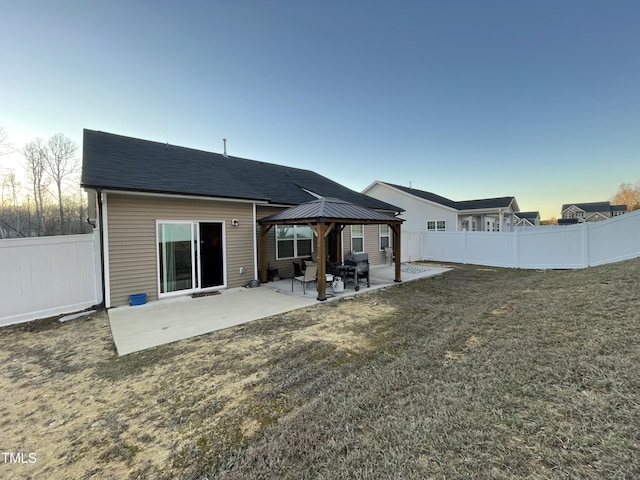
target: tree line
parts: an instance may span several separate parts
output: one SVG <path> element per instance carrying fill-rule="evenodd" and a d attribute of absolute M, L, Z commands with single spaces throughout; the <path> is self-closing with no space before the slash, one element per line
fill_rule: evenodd
<path fill-rule="evenodd" d="M 23 171 L 24 184 L 14 169 L 6 169 L 0 172 L 0 238 L 9 238 L 43 236 L 89 233 L 93 229 L 87 222 L 87 203 L 79 184 L 79 172 L 78 145 L 60 132 L 47 140 L 38 138 L 24 145 L 19 151 L 24 158 Z M 17 151 L 9 142 L 6 132 L 0 126 L 0 156 Z"/>

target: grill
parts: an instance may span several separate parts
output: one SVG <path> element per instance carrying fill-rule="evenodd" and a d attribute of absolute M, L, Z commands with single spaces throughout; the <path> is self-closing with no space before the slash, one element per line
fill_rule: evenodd
<path fill-rule="evenodd" d="M 345 285 L 348 283 L 349 279 L 352 279 L 356 292 L 359 290 L 359 282 L 366 279 L 367 287 L 370 287 L 369 274 L 369 268 L 368 253 L 357 253 L 344 256 L 344 265 L 343 270 L 345 278 Z"/>

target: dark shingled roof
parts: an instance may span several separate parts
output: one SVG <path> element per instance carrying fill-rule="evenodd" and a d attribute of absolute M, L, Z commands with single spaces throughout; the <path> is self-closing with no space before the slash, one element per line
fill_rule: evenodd
<path fill-rule="evenodd" d="M 83 141 L 83 163 L 81 183 L 83 187 L 154 193 L 161 193 L 265 201 L 281 205 L 297 205 L 318 197 L 304 190 L 312 192 L 321 197 L 335 197 L 370 208 L 398 212 L 402 209 L 357 192 L 312 171 L 230 156 L 145 140 L 85 129 Z"/>
<path fill-rule="evenodd" d="M 384 182 L 385 184 L 410 194 L 427 200 L 453 208 L 457 208 L 456 205 L 457 202 L 435 194 L 425 191 L 416 189 L 394 184 Z"/>
<path fill-rule="evenodd" d="M 514 196 L 462 201 L 454 201 L 444 197 L 422 190 L 384 182 L 386 184 L 402 191 L 418 197 L 427 200 L 459 210 L 481 209 L 494 208 L 505 208 L 509 206 L 515 198 Z"/>
<path fill-rule="evenodd" d="M 530 212 L 518 212 L 516 213 L 517 217 L 521 218 L 522 219 L 526 218 L 527 219 L 534 220 L 539 217 L 539 211 L 532 211 Z"/>
<path fill-rule="evenodd" d="M 356 221 L 360 223 L 390 222 L 399 223 L 405 221 L 393 216 L 335 198 L 321 198 L 282 211 L 259 220 L 259 223 L 273 222 L 284 223 L 288 221 L 307 221 L 320 222 L 332 220 L 335 221 Z"/>
<path fill-rule="evenodd" d="M 603 202 L 596 202 L 580 203 L 564 204 L 562 207 L 562 212 L 572 206 L 575 206 L 580 209 L 586 212 L 605 212 L 610 211 L 610 202 L 607 201 Z"/>

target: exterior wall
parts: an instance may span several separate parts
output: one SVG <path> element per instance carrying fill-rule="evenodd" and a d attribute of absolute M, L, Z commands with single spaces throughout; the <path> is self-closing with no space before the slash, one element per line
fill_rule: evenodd
<path fill-rule="evenodd" d="M 235 287 L 242 286 L 255 277 L 253 226 L 253 204 L 205 200 L 108 193 L 107 200 L 110 306 L 128 305 L 130 293 L 147 293 L 149 301 L 158 299 L 158 271 L 156 225 L 156 220 L 165 220 L 211 222 L 225 222 L 226 275 L 225 282 L 227 287 Z M 231 223 L 231 219 L 239 219 L 239 225 L 235 228 Z M 244 267 L 244 273 L 240 274 L 240 267 Z"/>
<path fill-rule="evenodd" d="M 369 261 L 370 265 L 375 265 L 384 264 L 386 261 L 386 256 L 385 252 L 380 250 L 379 241 L 379 225 L 375 224 L 364 225 L 364 250 L 369 256 Z M 343 256 L 351 253 L 351 226 L 347 225 L 343 231 Z M 393 246 L 393 233 L 391 230 L 391 238 L 390 242 Z"/>
<path fill-rule="evenodd" d="M 446 231 L 457 231 L 458 221 L 457 211 L 453 209 L 409 195 L 387 186 L 379 184 L 374 184 L 371 188 L 364 193 L 374 198 L 400 207 L 405 210 L 399 217 L 406 221 L 402 224 L 402 230 L 415 231 L 426 230 L 426 224 L 427 220 L 444 220 L 446 223 Z"/>
<path fill-rule="evenodd" d="M 293 277 L 294 271 L 293 263 L 295 259 L 290 259 L 276 260 L 276 230 L 273 226 L 268 232 L 266 245 L 268 266 L 269 264 L 273 268 L 277 268 L 279 277 L 282 278 L 288 278 Z M 283 210 L 283 208 L 261 206 L 257 206 L 256 213 L 256 219 L 258 220 Z M 260 234 L 260 226 L 256 223 L 256 244 L 259 250 Z M 258 250 L 258 266 L 260 263 L 260 253 Z M 316 247 L 314 242 L 313 248 L 315 252 Z"/>
<path fill-rule="evenodd" d="M 368 253 L 370 265 L 378 265 L 386 263 L 386 256 L 385 252 L 380 250 L 379 225 L 375 224 L 370 225 L 365 225 L 364 230 L 364 238 L 365 252 Z M 390 228 L 390 245 L 393 245 L 393 232 Z"/>

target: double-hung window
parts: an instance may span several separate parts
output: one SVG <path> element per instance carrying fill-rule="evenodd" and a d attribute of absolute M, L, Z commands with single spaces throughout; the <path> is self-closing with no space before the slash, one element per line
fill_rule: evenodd
<path fill-rule="evenodd" d="M 379 227 L 380 249 L 382 252 L 385 248 L 390 247 L 390 226 L 388 225 L 380 224 Z"/>
<path fill-rule="evenodd" d="M 276 225 L 276 255 L 277 259 L 293 258 L 300 257 L 310 256 L 312 252 L 313 236 L 313 232 L 310 226 L 306 225 Z"/>
<path fill-rule="evenodd" d="M 364 225 L 351 225 L 351 251 L 357 253 L 364 252 Z"/>
<path fill-rule="evenodd" d="M 427 231 L 445 231 L 446 229 L 446 221 L 444 220 L 440 220 L 436 221 L 430 220 L 431 221 L 427 221 Z"/>

